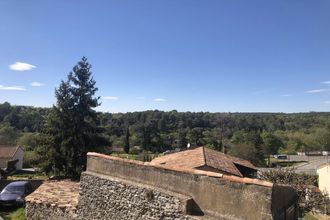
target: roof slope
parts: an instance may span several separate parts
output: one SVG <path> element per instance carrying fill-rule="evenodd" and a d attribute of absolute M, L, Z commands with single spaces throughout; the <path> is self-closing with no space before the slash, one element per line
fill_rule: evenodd
<path fill-rule="evenodd" d="M 15 147 L 16 146 L 8 146 L 0 145 L 0 158 L 11 158 L 15 155 L 16 151 L 20 148 L 19 146 Z"/>
<path fill-rule="evenodd" d="M 79 191 L 79 182 L 74 182 L 66 180 L 61 181 L 46 181 L 36 190 L 32 193 L 26 197 L 26 201 L 32 203 L 41 203 L 48 204 L 52 206 L 56 206 L 60 208 L 76 209 L 78 203 Z"/>
<path fill-rule="evenodd" d="M 192 168 L 199 167 L 205 165 L 205 159 L 202 147 L 191 150 L 182 151 L 170 154 L 153 159 L 153 160 L 149 163 L 154 164 L 179 167 L 186 168 Z"/>
<path fill-rule="evenodd" d="M 239 170 L 236 165 L 239 165 L 251 169 L 256 170 L 256 167 L 248 161 L 235 157 L 227 155 L 217 151 L 204 147 L 199 147 L 197 148 L 183 151 L 171 154 L 156 158 L 151 161 L 151 164 L 155 164 L 170 167 L 194 168 L 196 169 L 203 166 L 208 166 L 227 173 L 238 176 L 243 177 L 242 173 Z"/>

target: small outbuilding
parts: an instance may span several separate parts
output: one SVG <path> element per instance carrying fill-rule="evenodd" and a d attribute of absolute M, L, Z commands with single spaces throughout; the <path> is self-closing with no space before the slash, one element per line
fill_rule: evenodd
<path fill-rule="evenodd" d="M 0 145 L 0 168 L 4 169 L 7 168 L 8 168 L 8 163 L 13 164 L 15 164 L 14 165 L 17 171 L 23 168 L 23 161 L 24 153 L 23 149 L 19 146 L 4 146 Z M 17 161 L 16 163 L 14 162 Z"/>
<path fill-rule="evenodd" d="M 326 191 L 329 195 L 330 198 L 330 163 L 325 163 L 327 164 L 324 164 L 319 167 L 318 167 L 317 171 L 319 178 L 319 189 L 322 191 Z"/>
<path fill-rule="evenodd" d="M 171 168 L 172 167 L 201 170 L 208 171 L 241 177 L 256 177 L 257 173 L 257 168 L 253 164 L 246 160 L 228 155 L 205 147 L 198 147 L 193 149 L 188 149 L 180 152 L 168 154 L 164 156 L 157 157 L 150 162 L 150 164 L 162 166 Z"/>

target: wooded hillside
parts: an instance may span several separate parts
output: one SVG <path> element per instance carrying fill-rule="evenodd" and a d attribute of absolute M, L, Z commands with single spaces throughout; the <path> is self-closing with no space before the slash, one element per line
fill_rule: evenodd
<path fill-rule="evenodd" d="M 330 150 L 330 113 L 321 113 L 317 112 L 288 114 L 280 113 L 235 113 L 181 112 L 173 111 L 167 112 L 154 110 L 150 111 L 112 114 L 97 112 L 97 125 L 107 143 L 103 142 L 99 145 L 108 145 L 134 152 L 133 146 L 139 146 L 144 150 L 158 153 L 177 148 L 185 148 L 188 142 L 192 145 L 206 145 L 217 150 L 225 150 L 231 154 L 236 155 L 249 159 L 258 164 L 257 156 L 261 157 L 269 154 L 282 153 L 294 154 L 298 151 L 319 150 Z M 37 146 L 38 135 L 43 129 L 50 109 L 24 106 L 14 106 L 7 103 L 0 104 L 0 144 L 19 144 L 31 149 Z"/>

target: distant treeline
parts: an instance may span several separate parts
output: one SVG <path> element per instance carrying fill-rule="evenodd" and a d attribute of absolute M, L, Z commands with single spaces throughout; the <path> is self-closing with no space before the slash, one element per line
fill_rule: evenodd
<path fill-rule="evenodd" d="M 158 153 L 177 148 L 186 148 L 187 144 L 196 145 L 204 145 L 249 159 L 257 164 L 263 162 L 261 158 L 265 155 L 280 153 L 294 153 L 298 151 L 321 150 L 330 150 L 330 112 L 317 112 L 288 114 L 282 113 L 232 113 L 184 112 L 171 111 L 167 112 L 154 110 L 150 111 L 111 114 L 98 112 L 98 129 L 107 143 L 99 143 L 120 148 L 134 153 L 136 145 L 143 150 Z M 50 108 L 40 108 L 24 106 L 14 106 L 7 103 L 0 104 L 0 144 L 20 144 L 32 150 L 37 142 L 33 140 L 44 128 L 46 119 L 50 112 Z"/>

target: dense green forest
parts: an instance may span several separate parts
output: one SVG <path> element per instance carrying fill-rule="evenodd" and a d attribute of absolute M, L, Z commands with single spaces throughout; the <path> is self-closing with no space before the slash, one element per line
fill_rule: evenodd
<path fill-rule="evenodd" d="M 108 154 L 112 153 L 125 152 L 124 156 L 134 159 L 149 160 L 157 154 L 171 150 L 185 149 L 189 146 L 204 146 L 249 160 L 256 166 L 262 166 L 271 165 L 270 155 L 279 153 L 294 154 L 301 151 L 330 150 L 330 113 L 324 112 L 297 113 L 293 114 L 275 113 L 214 113 L 204 112 L 150 111 L 123 113 L 116 114 L 97 112 L 93 109 L 100 105 L 100 97 L 96 96 L 98 89 L 92 75 L 91 66 L 84 56 L 55 90 L 56 103 L 50 108 L 41 108 L 25 106 L 15 106 L 7 102 L 0 104 L 0 145 L 18 145 L 23 147 L 25 151 L 24 167 L 29 167 L 33 166 L 42 168 L 46 173 L 57 173 L 75 178 L 79 178 L 81 171 L 85 169 L 86 163 L 86 153 L 90 151 L 99 152 Z"/>
<path fill-rule="evenodd" d="M 322 150 L 330 150 L 330 113 L 321 113 L 317 112 L 288 114 L 280 113 L 235 113 L 181 112 L 173 111 L 167 112 L 155 110 L 151 111 L 112 114 L 97 112 L 97 127 L 102 136 L 102 140 L 95 151 L 103 151 L 105 146 L 112 146 L 135 154 L 136 148 L 155 153 L 159 153 L 177 148 L 185 148 L 189 142 L 192 146 L 205 145 L 215 149 L 221 150 L 250 160 L 259 166 L 263 163 L 262 156 L 278 153 L 294 154 L 299 151 Z M 28 151 L 32 152 L 41 147 L 39 139 L 45 126 L 47 116 L 50 114 L 50 108 L 42 108 L 23 106 L 14 106 L 7 103 L 0 104 L 0 145 L 21 145 Z"/>

